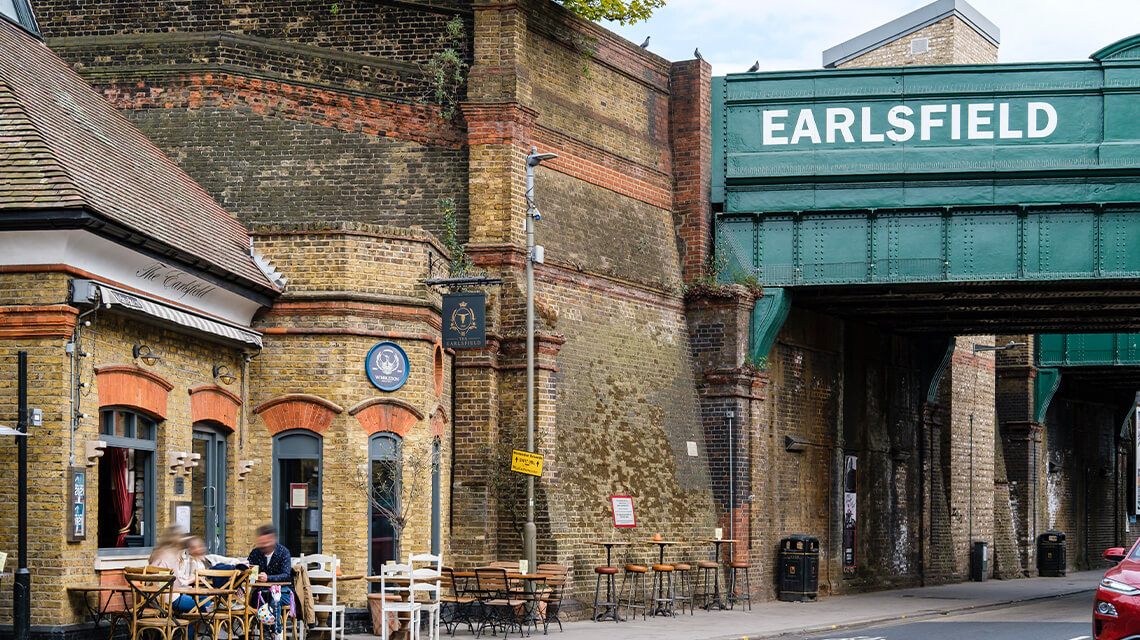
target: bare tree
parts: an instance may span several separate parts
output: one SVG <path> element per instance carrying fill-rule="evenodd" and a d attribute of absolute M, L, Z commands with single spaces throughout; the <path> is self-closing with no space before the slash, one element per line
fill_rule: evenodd
<path fill-rule="evenodd" d="M 411 520 L 417 516 L 414 512 L 415 507 L 423 505 L 422 497 L 431 491 L 432 472 L 439 463 L 433 452 L 432 440 L 421 440 L 412 444 L 397 440 L 394 455 L 385 459 L 372 460 L 369 465 L 362 465 L 358 468 L 357 487 L 368 499 L 372 512 L 386 518 L 394 529 L 395 549 L 399 549 L 404 530 Z"/>

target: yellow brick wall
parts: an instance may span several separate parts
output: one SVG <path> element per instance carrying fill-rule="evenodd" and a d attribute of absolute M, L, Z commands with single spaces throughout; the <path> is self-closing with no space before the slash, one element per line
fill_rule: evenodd
<path fill-rule="evenodd" d="M 991 64 L 997 62 L 998 47 L 987 40 L 972 27 L 958 17 L 953 15 L 899 38 L 849 61 L 839 64 L 837 68 L 956 64 Z M 911 43 L 918 38 L 929 38 L 929 48 L 925 53 L 911 54 Z"/>

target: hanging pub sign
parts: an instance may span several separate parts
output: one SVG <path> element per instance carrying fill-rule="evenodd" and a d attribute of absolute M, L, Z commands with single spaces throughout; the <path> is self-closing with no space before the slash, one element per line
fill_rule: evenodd
<path fill-rule="evenodd" d="M 844 462 L 843 489 L 844 493 L 843 542 L 843 561 L 845 569 L 854 569 L 856 565 L 857 481 L 857 456 L 852 454 L 846 454 Z"/>
<path fill-rule="evenodd" d="M 485 292 L 475 292 L 473 293 L 454 293 L 444 294 L 442 300 L 442 314 L 443 322 L 442 335 L 444 348 L 463 349 L 484 348 L 486 344 L 485 303 Z"/>

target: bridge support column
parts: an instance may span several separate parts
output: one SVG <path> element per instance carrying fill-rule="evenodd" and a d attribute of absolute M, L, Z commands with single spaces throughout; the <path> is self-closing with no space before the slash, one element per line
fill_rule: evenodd
<path fill-rule="evenodd" d="M 1013 535 L 1016 543 L 1020 572 L 1024 575 L 1036 575 L 1035 539 L 1042 522 L 1044 475 L 1041 470 L 1046 463 L 1043 426 L 1036 415 L 1036 386 L 1038 370 L 1034 363 L 1034 335 L 1019 334 L 997 336 L 998 345 L 1013 342 L 1026 344 L 997 353 L 996 408 L 1001 437 L 998 446 L 1003 459 L 1010 510 L 1013 520 Z M 995 565 L 1012 564 L 999 558 L 995 558 Z M 1000 493 L 1001 485 L 995 483 L 995 492 Z M 998 552 L 1004 551 L 999 542 Z"/>

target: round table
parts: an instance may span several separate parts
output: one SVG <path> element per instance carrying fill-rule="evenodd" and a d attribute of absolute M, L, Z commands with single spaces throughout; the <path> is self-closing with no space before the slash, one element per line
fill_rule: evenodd
<path fill-rule="evenodd" d="M 604 546 L 606 549 L 606 566 L 612 566 L 611 551 L 614 546 L 629 546 L 631 543 L 627 541 L 612 541 L 594 540 L 587 543 L 596 546 Z M 615 606 L 607 606 L 593 619 L 596 621 L 612 620 L 619 621 L 625 621 L 620 615 L 619 607 Z M 606 602 L 616 602 L 613 597 L 612 589 L 607 579 L 607 593 Z"/>
<path fill-rule="evenodd" d="M 721 600 L 721 595 L 719 589 L 719 582 L 720 570 L 718 569 L 714 586 L 713 599 L 704 605 L 702 608 L 711 611 L 713 607 L 723 610 L 728 608 L 726 603 Z M 719 565 L 720 561 L 720 546 L 723 544 L 734 544 L 740 541 L 733 539 L 728 539 L 704 538 L 697 541 L 702 542 L 714 544 L 714 559 Z"/>

